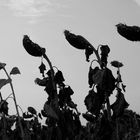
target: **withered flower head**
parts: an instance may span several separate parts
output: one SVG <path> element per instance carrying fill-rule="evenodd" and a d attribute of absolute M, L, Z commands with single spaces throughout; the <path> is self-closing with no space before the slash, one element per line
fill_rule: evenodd
<path fill-rule="evenodd" d="M 119 68 L 123 66 L 123 64 L 121 62 L 117 61 L 116 62 L 115 60 L 111 62 L 111 65 L 117 68 Z"/>

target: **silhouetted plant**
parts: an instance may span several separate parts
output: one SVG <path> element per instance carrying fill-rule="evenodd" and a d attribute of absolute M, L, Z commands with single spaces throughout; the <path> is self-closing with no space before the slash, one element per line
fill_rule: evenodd
<path fill-rule="evenodd" d="M 35 56 L 41 57 L 42 62 L 40 66 L 38 67 L 40 72 L 42 76 L 42 78 L 36 78 L 34 82 L 40 86 L 44 87 L 44 89 L 47 93 L 48 97 L 47 101 L 45 103 L 40 115 L 46 118 L 45 122 L 48 127 L 46 128 L 49 129 L 49 133 L 47 137 L 48 139 L 52 139 L 54 140 L 60 138 L 58 139 L 64 140 L 69 138 L 70 139 L 74 139 L 75 135 L 78 134 L 81 126 L 81 121 L 80 123 L 79 116 L 80 114 L 77 109 L 77 105 L 73 102 L 71 97 L 74 93 L 74 92 L 69 85 L 65 85 L 65 79 L 62 72 L 57 67 L 53 66 L 52 66 L 51 62 L 43 50 L 40 46 L 30 40 L 28 36 L 24 36 L 23 41 L 23 45 L 26 50 L 30 55 Z M 44 57 L 47 61 L 49 65 L 49 69 L 46 69 L 46 67 L 44 63 L 43 64 L 43 59 Z M 54 69 L 55 68 L 58 70 L 54 71 Z M 58 136 L 55 136 L 54 138 L 54 134 Z"/>
<path fill-rule="evenodd" d="M 20 117 L 17 103 L 15 94 L 12 82 L 10 75 L 11 77 L 11 75 L 20 74 L 20 72 L 18 68 L 16 67 L 12 68 L 11 72 L 10 73 L 9 75 L 8 72 L 7 73 L 5 66 L 7 65 L 4 63 L 0 63 L 0 69 L 4 70 L 5 73 L 8 79 L 1 79 L 0 82 L 1 80 L 0 86 L 1 84 L 0 88 L 1 88 L 7 84 L 9 83 L 11 87 L 12 92 L 13 93 L 9 95 L 13 95 L 13 99 L 15 104 L 17 115 L 17 119 L 19 126 L 21 135 L 20 137 L 24 140 L 25 138 L 25 137 L 23 129 L 21 122 L 21 118 Z M 3 116 L 4 126 L 5 127 L 4 131 L 6 131 L 6 127 L 7 124 L 6 123 L 5 115 L 9 116 L 8 115 L 8 103 L 6 102 L 7 101 L 2 99 L 2 94 L 1 96 L 1 113 L 3 114 L 2 118 Z M 3 136 L 5 137 L 1 139 L 8 139 L 8 136 L 6 134 L 6 132 L 5 133 Z"/>
<path fill-rule="evenodd" d="M 78 49 L 83 49 L 90 47 L 93 52 L 95 53 L 97 60 L 95 58 L 91 63 L 89 69 L 88 77 L 88 81 L 90 89 L 84 101 L 87 109 L 87 113 L 83 113 L 83 117 L 89 122 L 90 126 L 89 132 L 88 135 L 88 140 L 92 139 L 99 140 L 103 140 L 107 139 L 110 140 L 114 139 L 118 140 L 122 139 L 126 139 L 126 136 L 128 132 L 129 134 L 129 130 L 125 130 L 123 131 L 121 127 L 125 127 L 121 124 L 120 120 L 122 119 L 125 112 L 129 105 L 125 99 L 124 97 L 125 87 L 126 87 L 123 83 L 121 76 L 120 69 L 123 65 L 121 62 L 116 61 L 112 61 L 111 64 L 112 66 L 117 68 L 117 77 L 115 78 L 112 73 L 112 72 L 107 66 L 108 62 L 107 60 L 110 49 L 108 45 L 99 45 L 97 49 L 94 48 L 85 38 L 78 35 L 71 34 L 67 29 L 64 33 L 65 36 L 67 41 L 73 46 Z M 130 29 L 131 28 L 125 25 L 120 24 L 118 25 L 117 25 L 119 33 L 128 39 L 130 39 L 134 41 L 138 41 L 136 39 L 136 32 L 137 34 L 137 38 L 139 33 L 139 28 L 133 27 Z M 116 100 L 112 105 L 110 105 L 109 98 L 112 93 L 113 95 L 115 90 L 117 91 Z M 92 63 L 96 61 L 98 65 L 93 68 L 92 67 Z M 138 130 L 136 133 L 139 133 L 139 126 L 137 124 L 136 130 Z M 83 48 L 82 43 L 82 42 L 86 42 Z M 99 54 L 99 47 L 101 52 L 99 56 Z M 137 119 L 134 120 L 137 122 Z M 112 109 L 112 113 L 111 115 L 111 111 Z M 138 135 L 137 138 L 139 138 Z M 81 44 L 81 48 L 80 47 Z"/>
<path fill-rule="evenodd" d="M 36 78 L 34 83 L 44 88 L 46 94 L 46 101 L 43 107 L 39 113 L 33 106 L 28 106 L 27 110 L 23 111 L 21 107 L 17 103 L 11 78 L 11 76 L 16 74 L 20 74 L 19 68 L 14 67 L 9 74 L 7 72 L 5 68 L 6 64 L 4 63 L 0 63 L 0 70 L 4 70 L 8 78 L 9 79 L 0 79 L 0 89 L 9 83 L 13 92 L 4 100 L 0 91 L 0 116 L 1 114 L 0 123 L 0 139 L 5 140 L 94 140 L 136 140 L 140 139 L 140 115 L 132 111 L 127 109 L 129 105 L 125 99 L 124 94 L 126 91 L 126 85 L 123 83 L 121 73 L 120 71 L 124 64 L 116 60 L 111 62 L 111 66 L 116 68 L 117 75 L 115 78 L 112 72 L 108 67 L 108 56 L 110 52 L 110 49 L 108 45 L 100 45 L 96 48 L 86 39 L 80 35 L 76 35 L 65 29 L 64 33 L 66 40 L 74 47 L 80 50 L 85 50 L 86 61 L 90 63 L 88 75 L 88 79 L 89 89 L 88 93 L 85 97 L 84 101 L 87 111 L 84 113 L 82 113 L 83 118 L 87 120 L 86 126 L 82 126 L 81 122 L 79 118 L 81 114 L 77 109 L 77 104 L 73 102 L 72 97 L 74 93 L 73 89 L 69 85 L 65 84 L 65 78 L 62 71 L 55 66 L 53 66 L 50 60 L 46 54 L 46 50 L 35 43 L 26 35 L 23 38 L 23 45 L 26 51 L 32 56 L 41 58 L 41 63 L 38 68 L 42 78 Z M 140 30 L 134 26 L 132 28 L 122 24 L 118 24 L 118 32 L 123 33 L 124 37 L 127 36 L 126 38 L 133 41 L 138 41 L 138 38 L 132 37 L 131 39 L 131 35 L 136 35 Z M 14 101 L 17 113 L 16 115 L 9 115 L 8 110 L 9 109 L 8 102 L 8 98 L 12 98 Z M 116 101 L 110 105 L 110 96 L 116 93 Z M 90 61 L 90 56 L 95 53 L 96 59 Z M 44 59 L 48 62 L 49 68 L 44 64 Z M 40 121 L 45 118 L 45 124 L 42 124 Z M 21 117 L 19 114 L 19 107 L 22 112 Z M 98 63 L 94 68 L 93 63 Z M 133 33 L 133 29 L 135 30 Z"/>
<path fill-rule="evenodd" d="M 140 27 L 136 26 L 129 26 L 125 24 L 120 23 L 116 25 L 118 33 L 125 38 L 131 41 L 140 41 Z"/>

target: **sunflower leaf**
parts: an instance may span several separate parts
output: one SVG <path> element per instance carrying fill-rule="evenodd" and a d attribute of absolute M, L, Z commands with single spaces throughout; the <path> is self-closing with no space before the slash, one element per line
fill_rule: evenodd
<path fill-rule="evenodd" d="M 10 73 L 10 75 L 12 75 L 21 74 L 18 68 L 19 67 L 13 67 Z"/>

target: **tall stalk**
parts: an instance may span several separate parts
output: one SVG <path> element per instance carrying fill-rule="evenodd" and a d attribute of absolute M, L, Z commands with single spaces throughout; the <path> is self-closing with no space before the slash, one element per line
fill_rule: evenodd
<path fill-rule="evenodd" d="M 111 121 L 111 110 L 109 97 L 107 95 L 106 100 L 107 108 L 108 120 Z M 98 48 L 97 51 L 91 43 L 90 46 L 93 50 L 96 56 L 98 62 L 100 66 L 100 68 L 102 68 L 101 64 L 102 65 L 101 59 L 98 52 Z M 98 47 L 99 49 L 100 44 Z"/>
<path fill-rule="evenodd" d="M 46 54 L 44 52 L 43 56 L 46 60 L 47 61 L 51 71 L 51 79 L 54 91 L 55 95 L 55 100 L 56 98 L 55 102 L 55 104 L 56 102 L 55 107 L 58 107 L 58 101 L 57 90 L 56 83 L 54 81 L 54 72 L 52 64 L 50 60 Z M 53 103 L 53 102 L 52 101 L 52 103 Z"/>
<path fill-rule="evenodd" d="M 25 137 L 23 128 L 21 123 L 21 119 L 19 113 L 18 107 L 15 94 L 13 86 L 12 81 L 10 81 L 10 85 L 12 92 L 13 98 L 15 105 L 16 110 L 18 117 L 18 121 L 21 132 L 21 134 L 22 140 L 25 140 Z M 9 80 L 10 79 L 11 79 L 8 73 L 4 67 L 3 68 L 3 69 L 6 74 Z"/>

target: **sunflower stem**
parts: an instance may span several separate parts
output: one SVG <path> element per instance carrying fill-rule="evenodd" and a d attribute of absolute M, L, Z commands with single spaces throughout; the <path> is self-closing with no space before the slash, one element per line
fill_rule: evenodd
<path fill-rule="evenodd" d="M 13 99 L 15 104 L 16 110 L 18 116 L 18 120 L 19 126 L 21 130 L 21 134 L 22 140 L 25 140 L 25 137 L 23 129 L 21 122 L 21 118 L 20 117 L 17 103 L 15 94 L 13 86 L 12 81 L 10 81 L 10 84 L 12 92 L 14 98 Z M 3 66 L 3 69 L 5 72 L 9 80 L 10 79 L 11 79 L 5 68 Z"/>
<path fill-rule="evenodd" d="M 52 64 L 50 60 L 46 54 L 44 52 L 43 57 L 45 58 L 49 65 L 51 72 L 51 78 L 54 91 L 55 95 L 55 97 L 56 101 L 57 101 L 55 105 L 57 106 L 55 107 L 58 107 L 58 103 L 57 90 L 56 83 L 54 81 L 54 72 Z"/>
<path fill-rule="evenodd" d="M 90 46 L 93 50 L 97 58 L 98 62 L 100 65 L 101 67 L 101 59 L 99 55 L 98 50 L 97 51 L 91 43 Z"/>
<path fill-rule="evenodd" d="M 90 44 L 90 48 L 91 46 L 97 58 L 97 60 L 101 68 L 102 68 L 101 64 L 102 65 L 101 59 L 99 55 L 98 50 L 100 45 L 99 44 L 97 51 L 92 44 Z M 111 121 L 111 110 L 109 97 L 106 97 L 107 109 L 108 116 L 108 120 Z"/>

